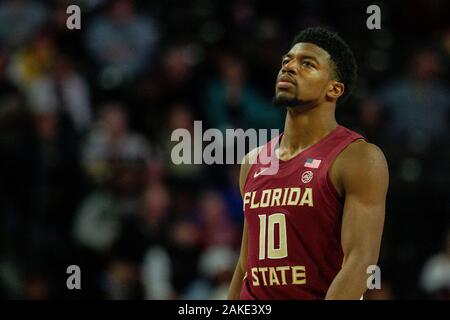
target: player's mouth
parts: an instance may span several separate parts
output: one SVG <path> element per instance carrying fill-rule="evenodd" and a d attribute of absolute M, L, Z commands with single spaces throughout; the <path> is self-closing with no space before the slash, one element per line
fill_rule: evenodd
<path fill-rule="evenodd" d="M 277 88 L 280 89 L 286 89 L 291 87 L 295 87 L 295 86 L 292 82 L 286 81 L 281 81 L 277 82 Z"/>
<path fill-rule="evenodd" d="M 277 88 L 280 89 L 287 89 L 293 87 L 295 87 L 295 85 L 294 81 L 290 79 L 291 78 L 286 75 L 281 75 L 277 82 Z"/>

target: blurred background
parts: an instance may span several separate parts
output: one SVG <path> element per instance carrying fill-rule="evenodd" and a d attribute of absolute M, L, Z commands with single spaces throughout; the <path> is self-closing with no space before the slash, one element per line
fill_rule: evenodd
<path fill-rule="evenodd" d="M 380 259 L 382 289 L 368 292 L 365 299 L 450 299 L 450 144 L 449 65 L 450 49 L 449 2 L 445 0 L 379 1 L 340 1 L 306 0 L 287 3 L 245 0 L 223 1 L 194 0 L 184 1 L 54 1 L 4 0 L 0 3 L 0 297 L 6 299 L 90 298 L 95 299 L 219 299 L 225 297 L 239 251 L 243 218 L 238 182 L 239 166 L 173 165 L 170 160 L 170 134 L 176 127 L 193 131 L 193 120 L 203 120 L 203 128 L 283 128 L 284 113 L 270 105 L 282 54 L 286 53 L 295 34 L 306 27 L 323 25 L 339 32 L 354 50 L 359 66 L 359 81 L 353 96 L 336 110 L 339 123 L 364 135 L 384 150 L 390 167 L 390 181 L 385 228 Z M 67 267 L 73 264 L 81 267 L 82 290 L 66 289 Z M 381 7 L 381 30 L 368 30 L 366 9 L 372 3 Z M 78 4 L 81 8 L 81 30 L 67 30 L 68 4 Z"/>

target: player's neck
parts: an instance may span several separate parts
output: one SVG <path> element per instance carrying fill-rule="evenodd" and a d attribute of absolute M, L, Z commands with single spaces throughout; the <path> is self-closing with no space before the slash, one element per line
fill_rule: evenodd
<path fill-rule="evenodd" d="M 334 108 L 331 113 L 329 107 L 316 107 L 305 111 L 300 111 L 294 108 L 288 108 L 285 123 L 284 131 L 282 139 L 280 143 L 280 151 L 283 151 L 287 156 L 298 153 L 319 141 L 337 127 L 337 123 L 334 114 Z"/>

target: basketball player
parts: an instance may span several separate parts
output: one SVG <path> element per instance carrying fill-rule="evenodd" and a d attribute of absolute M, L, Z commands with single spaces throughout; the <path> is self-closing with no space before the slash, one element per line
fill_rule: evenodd
<path fill-rule="evenodd" d="M 356 66 L 353 54 L 348 46 L 337 34 L 322 28 L 309 28 L 297 35 L 288 53 L 283 56 L 276 84 L 274 103 L 287 109 L 284 132 L 277 138 L 247 154 L 241 166 L 240 184 L 244 205 L 244 226 L 240 257 L 229 290 L 228 299 L 360 299 L 367 289 L 368 267 L 377 264 L 385 214 L 385 202 L 388 184 L 388 168 L 383 152 L 376 146 L 368 142 L 360 135 L 338 124 L 335 118 L 336 105 L 350 94 L 356 78 Z M 267 168 L 256 159 L 268 149 L 274 149 L 271 156 L 280 162 L 278 172 L 273 175 L 263 174 Z"/>

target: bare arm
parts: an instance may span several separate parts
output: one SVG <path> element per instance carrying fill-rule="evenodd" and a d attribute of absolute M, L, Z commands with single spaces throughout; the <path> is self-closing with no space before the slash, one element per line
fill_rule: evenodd
<path fill-rule="evenodd" d="M 236 268 L 229 288 L 228 297 L 229 300 L 238 300 L 240 295 L 241 288 L 243 279 L 244 279 L 247 260 L 247 223 L 244 215 L 244 223 L 240 254 Z M 243 191 L 245 182 L 252 162 L 255 158 L 260 149 L 261 148 L 257 148 L 248 153 L 242 162 L 240 173 L 240 188 L 241 194 L 243 197 Z"/>
<path fill-rule="evenodd" d="M 388 185 L 388 169 L 386 160 L 381 150 L 373 144 L 362 142 L 358 142 L 349 146 L 336 160 L 334 165 L 338 174 L 339 183 L 345 195 L 345 200 L 341 234 L 341 241 L 344 257 L 342 268 L 333 281 L 327 292 L 326 299 L 360 299 L 367 289 L 367 281 L 368 277 L 367 270 L 368 266 L 377 264 L 380 248 L 385 215 L 385 204 Z"/>

